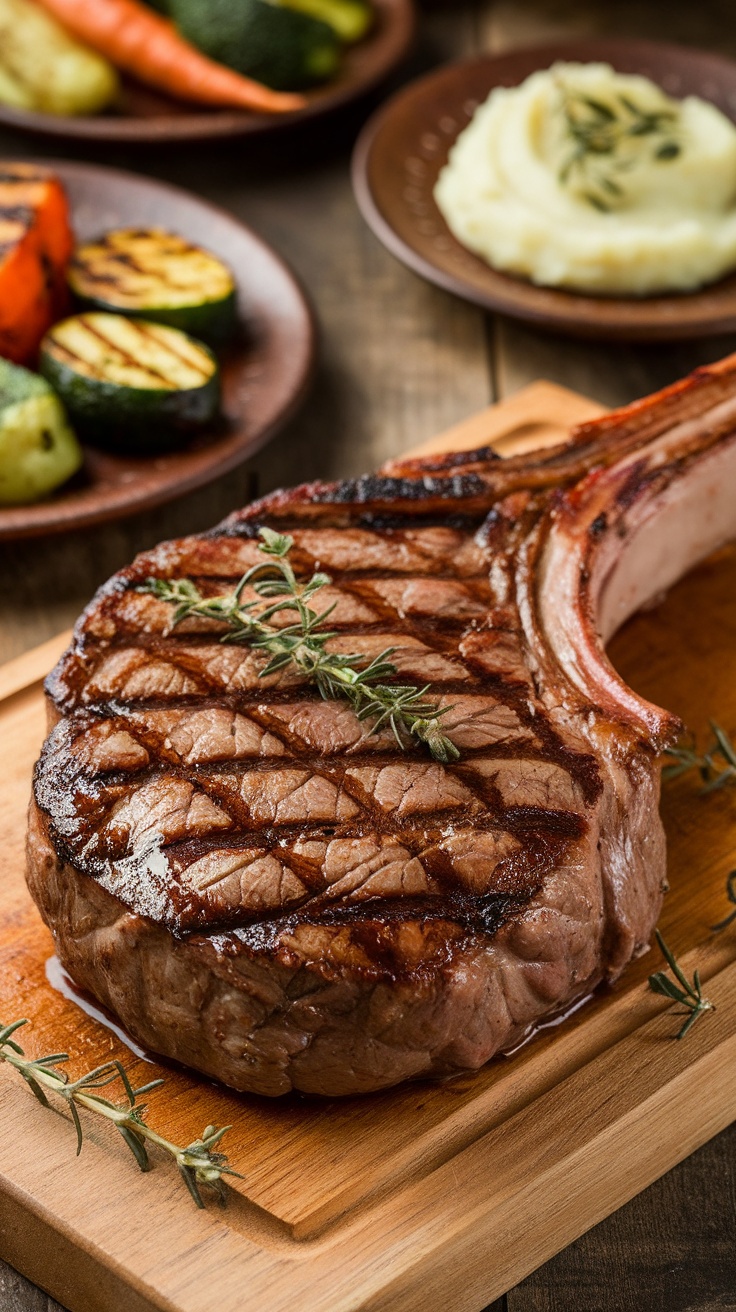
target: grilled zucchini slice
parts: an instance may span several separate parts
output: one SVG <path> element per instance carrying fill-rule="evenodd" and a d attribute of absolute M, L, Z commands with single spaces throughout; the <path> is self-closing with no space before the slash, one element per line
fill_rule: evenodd
<path fill-rule="evenodd" d="M 223 343 L 234 330 L 236 315 L 236 290 L 233 274 L 217 257 L 177 235 L 160 229 L 125 229 L 108 232 L 98 240 L 81 246 L 72 257 L 68 276 L 71 290 L 83 308 L 103 310 L 151 320 L 177 328 L 211 344 Z"/>
<path fill-rule="evenodd" d="M 28 503 L 40 499 L 68 480 L 81 466 L 83 458 L 82 451 L 59 399 L 44 379 L 22 367 L 0 358 L 0 504 Z"/>
<path fill-rule="evenodd" d="M 173 446 L 218 416 L 220 396 L 220 377 L 216 359 L 208 347 L 172 327 L 95 311 L 69 318 L 54 326 L 41 343 L 40 370 L 65 403 L 80 436 L 97 445 L 141 454 Z"/>

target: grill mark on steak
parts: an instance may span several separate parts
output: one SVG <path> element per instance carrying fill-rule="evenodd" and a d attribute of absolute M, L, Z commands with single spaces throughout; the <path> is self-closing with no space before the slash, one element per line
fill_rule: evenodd
<path fill-rule="evenodd" d="M 440 655 L 445 655 L 457 649 L 458 636 L 465 633 L 473 619 L 480 621 L 480 614 L 471 613 L 464 616 L 443 616 L 413 615 L 409 618 L 381 614 L 372 619 L 360 622 L 336 619 L 330 628 L 342 638 L 372 637 L 377 633 L 396 643 L 400 638 L 418 636 L 428 651 Z M 177 632 L 165 634 L 148 632 L 132 623 L 116 623 L 115 636 L 105 640 L 104 652 L 108 653 L 131 646 L 157 654 L 176 656 L 198 648 L 207 649 L 227 632 L 222 626 L 190 627 L 185 622 Z M 387 620 L 391 621 L 391 629 L 387 632 Z"/>
<path fill-rule="evenodd" d="M 460 687 L 438 697 L 440 704 L 450 706 L 445 723 L 462 748 L 462 759 L 454 770 L 469 787 L 468 766 L 474 758 L 513 759 L 559 763 L 580 787 L 587 802 L 595 799 L 601 787 L 594 761 L 589 754 L 572 752 L 564 746 L 547 721 L 529 709 L 528 698 L 518 697 L 504 703 L 488 697 L 467 697 L 467 688 Z M 318 771 L 324 766 L 323 755 L 299 733 L 290 731 L 287 717 L 279 715 L 277 710 L 302 712 L 311 707 L 322 724 L 336 716 L 351 723 L 355 720 L 348 708 L 339 703 L 324 703 L 316 693 L 309 699 L 305 690 L 298 701 L 272 699 L 270 707 L 261 702 L 247 706 L 247 718 L 241 715 L 242 706 L 218 700 L 198 699 L 191 703 L 198 717 L 208 710 L 233 710 L 245 725 L 261 730 L 279 750 L 274 754 L 258 752 L 242 756 L 229 755 L 220 759 L 208 759 L 203 769 L 208 773 L 252 769 L 255 760 L 259 771 L 283 769 L 285 749 L 300 766 Z M 135 701 L 121 708 L 114 703 L 89 707 L 90 725 L 98 719 L 118 732 L 128 732 L 140 748 L 148 750 L 158 760 L 137 763 L 136 776 L 140 783 L 164 765 L 173 774 L 181 760 L 173 753 L 165 757 L 166 720 L 159 734 L 154 733 L 156 712 L 151 705 Z M 377 736 L 367 737 L 357 724 L 358 743 L 347 751 L 351 771 L 363 765 L 376 768 L 396 762 L 396 749 L 390 729 Z M 485 709 L 490 720 L 488 738 L 477 745 L 467 741 L 475 715 L 481 716 Z M 189 704 L 179 698 L 173 706 L 167 702 L 165 711 L 176 716 L 179 725 L 187 725 L 181 714 Z M 186 762 L 188 769 L 202 775 L 201 762 Z M 106 763 L 102 770 L 92 769 L 92 777 L 113 772 Z M 84 719 L 78 722 L 83 730 Z"/>
<path fill-rule="evenodd" d="M 346 925 L 359 936 L 366 931 L 389 925 L 409 916 L 425 923 L 441 921 L 457 924 L 469 934 L 478 933 L 494 935 L 511 913 L 521 909 L 535 889 L 533 885 L 517 895 L 510 893 L 491 893 L 476 897 L 455 893 L 452 897 L 438 898 L 408 898 L 399 903 L 395 900 L 375 898 L 363 905 L 360 920 L 356 920 L 354 908 L 343 905 L 325 906 L 319 909 L 319 920 L 312 918 L 309 909 L 289 916 L 284 926 L 293 929 L 300 924 Z M 364 945 L 367 939 L 358 937 Z"/>
<path fill-rule="evenodd" d="M 532 828 L 531 845 L 538 843 L 540 851 L 549 852 L 549 846 L 561 838 L 581 838 L 586 828 L 583 819 L 570 813 L 531 808 L 512 808 L 501 817 L 489 814 L 473 817 L 472 832 L 477 835 L 526 836 Z M 263 827 L 256 831 L 228 831 L 226 838 L 228 850 L 242 848 L 268 851 L 280 842 L 298 841 L 311 842 L 361 838 L 374 832 L 367 823 L 335 825 Z M 223 845 L 224 839 L 219 835 L 211 833 L 169 842 L 164 847 L 174 861 L 192 862 Z M 422 841 L 429 851 L 446 837 L 444 829 L 434 828 L 426 823 L 414 826 L 406 822 L 394 830 L 386 830 L 381 837 L 394 839 L 417 852 Z M 468 817 L 461 813 L 454 818 L 453 830 L 459 825 L 467 827 Z M 441 869 L 451 876 L 450 869 L 443 860 Z"/>
<path fill-rule="evenodd" d="M 421 815 L 425 810 L 439 814 L 448 825 L 468 817 L 470 802 L 475 826 L 483 829 L 486 818 L 513 831 L 520 825 L 559 828 L 564 819 L 567 832 L 580 832 L 581 818 L 568 808 L 531 802 L 507 803 L 495 783 L 496 774 L 512 764 L 524 789 L 525 765 L 529 767 L 533 796 L 548 785 L 554 798 L 551 780 L 539 785 L 539 768 L 546 767 L 572 783 L 572 778 L 557 763 L 540 756 L 478 754 L 453 773 L 433 762 L 410 761 L 397 765 L 395 757 L 382 761 L 350 759 L 347 777 L 335 766 L 315 765 L 296 759 L 285 768 L 283 757 L 271 762 L 243 763 L 237 773 L 228 762 L 188 770 L 181 766 L 143 766 L 132 775 L 122 769 L 90 774 L 71 762 L 63 729 L 52 737 L 37 770 L 36 785 L 40 801 L 49 807 L 59 786 L 74 792 L 77 810 L 85 798 L 97 805 L 106 797 L 119 808 L 128 795 L 134 796 L 149 787 L 159 791 L 168 781 L 195 784 L 199 795 L 233 822 L 232 831 L 267 830 L 272 842 L 284 833 L 322 833 L 325 825 L 339 834 L 352 835 L 365 831 L 393 832 L 392 815 Z M 295 789 L 308 778 L 320 779 L 332 789 L 337 800 L 341 786 L 356 804 L 347 816 L 315 817 L 315 821 L 259 816 L 241 796 L 238 784 L 252 781 L 266 789 L 270 778 L 293 777 Z M 418 785 L 432 772 L 441 790 L 443 777 L 447 779 L 446 801 L 432 791 L 428 802 L 394 810 L 390 790 L 385 804 L 380 801 L 380 780 L 371 780 L 376 795 L 359 780 L 351 790 L 350 772 L 396 776 L 398 770 L 406 770 L 411 789 L 411 770 Z M 484 767 L 480 776 L 473 768 L 474 759 Z M 463 793 L 458 797 L 453 780 L 458 782 Z M 86 834 L 81 834 L 81 842 L 86 845 Z"/>

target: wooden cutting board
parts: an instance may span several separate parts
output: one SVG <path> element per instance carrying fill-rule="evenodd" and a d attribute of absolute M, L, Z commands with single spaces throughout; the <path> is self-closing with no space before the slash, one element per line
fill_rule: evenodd
<path fill-rule="evenodd" d="M 699 965 L 707 996 L 718 1006 L 677 1043 L 677 1010 L 647 990 L 647 975 L 662 965 L 656 951 L 632 966 L 615 990 L 599 994 L 562 1024 L 548 1027 L 513 1057 L 444 1084 L 418 1084 L 370 1097 L 325 1101 L 294 1096 L 272 1101 L 236 1095 L 190 1073 L 138 1060 L 114 1034 L 54 991 L 45 975 L 53 944 L 26 892 L 23 877 L 24 828 L 32 765 L 45 732 L 41 680 L 66 643 L 64 636 L 0 670 L 0 815 L 0 1020 L 31 1018 L 23 1042 L 33 1056 L 66 1047 L 73 1055 L 73 1075 L 117 1055 L 139 1084 L 163 1073 L 167 1086 L 150 1097 L 150 1123 L 177 1143 L 191 1142 L 209 1122 L 233 1125 L 225 1143 L 232 1163 L 246 1178 L 233 1184 L 226 1210 L 195 1211 L 172 1165 L 157 1157 L 152 1172 L 142 1176 L 115 1131 L 85 1115 L 87 1140 L 77 1160 L 73 1127 L 63 1115 L 41 1108 L 16 1074 L 0 1064 L 0 1254 L 75 1312 L 241 1312 L 248 1307 L 263 1312 L 476 1312 L 726 1126 L 736 1113 L 736 927 L 715 935 L 709 927 L 729 912 L 724 886 L 734 858 L 736 788 L 703 798 L 694 779 L 665 786 L 663 809 L 669 840 L 671 889 L 662 918 L 663 931 L 689 973 Z M 736 548 L 723 551 L 676 587 L 662 604 L 631 621 L 611 645 L 614 664 L 639 692 L 675 710 L 703 737 L 711 714 L 736 731 Z M 570 423 L 601 412 L 592 402 L 542 382 L 432 442 L 433 450 L 468 447 L 492 440 L 502 451 L 557 439 Z"/>

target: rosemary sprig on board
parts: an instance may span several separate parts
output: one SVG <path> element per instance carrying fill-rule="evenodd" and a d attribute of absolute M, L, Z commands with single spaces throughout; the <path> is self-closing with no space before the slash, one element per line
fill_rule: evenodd
<path fill-rule="evenodd" d="M 710 725 L 714 740 L 704 754 L 697 753 L 694 740 L 689 744 L 667 749 L 667 755 L 673 758 L 673 764 L 665 767 L 662 772 L 662 778 L 671 780 L 696 769 L 700 774 L 703 784 L 702 793 L 708 793 L 718 790 L 730 783 L 736 783 L 736 747 L 726 732 L 712 719 Z"/>
<path fill-rule="evenodd" d="M 69 1060 L 67 1053 L 57 1053 L 34 1059 L 28 1058 L 19 1044 L 12 1038 L 13 1034 L 28 1022 L 22 1019 L 0 1028 L 0 1060 L 17 1070 L 41 1104 L 50 1108 L 48 1094 L 56 1095 L 66 1103 L 77 1131 L 77 1156 L 83 1145 L 83 1127 L 79 1112 L 80 1107 L 109 1120 L 120 1133 L 142 1172 L 151 1168 L 146 1144 L 154 1144 L 173 1158 L 197 1207 L 203 1208 L 202 1186 L 213 1190 L 223 1205 L 226 1199 L 223 1175 L 242 1177 L 228 1165 L 226 1156 L 216 1150 L 228 1128 L 208 1126 L 199 1140 L 181 1148 L 156 1133 L 145 1121 L 147 1106 L 139 1101 L 141 1096 L 164 1084 L 160 1078 L 134 1090 L 123 1065 L 117 1059 L 103 1064 L 74 1081 L 59 1066 Z M 98 1091 L 120 1080 L 125 1096 L 124 1101 L 116 1103 L 103 1096 Z"/>
<path fill-rule="evenodd" d="M 692 983 L 688 980 L 658 930 L 655 930 L 656 939 L 662 953 L 678 983 L 674 983 L 663 970 L 649 976 L 649 986 L 652 991 L 682 1004 L 686 1009 L 686 1018 L 677 1036 L 678 1040 L 684 1038 L 697 1019 L 706 1012 L 715 1010 L 714 1005 L 703 996 L 698 969 L 695 970 Z"/>
<path fill-rule="evenodd" d="M 173 625 L 194 616 L 226 623 L 231 628 L 222 641 L 248 643 L 269 657 L 258 676 L 264 678 L 291 665 L 307 677 L 326 700 L 347 699 L 361 722 L 370 722 L 369 735 L 389 724 L 400 748 L 405 751 L 413 738 L 425 744 L 435 759 L 446 764 L 459 758 L 458 750 L 442 730 L 440 719 L 449 710 L 425 699 L 430 688 L 383 682 L 396 676 L 396 667 L 389 661 L 395 650 L 388 647 L 366 665 L 364 655 L 334 653 L 327 650 L 328 641 L 338 635 L 324 627 L 335 605 L 317 613 L 309 604 L 315 593 L 332 582 L 328 574 L 316 573 L 307 582 L 298 581 L 288 558 L 294 544 L 292 538 L 261 527 L 259 550 L 269 559 L 248 569 L 233 592 L 205 599 L 190 579 L 150 579 L 140 588 L 174 607 Z M 272 622 L 277 615 L 292 611 L 294 623 L 280 627 Z M 243 592 L 253 588 L 257 599 L 243 604 Z"/>
<path fill-rule="evenodd" d="M 591 206 L 606 213 L 626 201 L 626 188 L 621 176 L 635 166 L 641 155 L 639 143 L 646 140 L 651 145 L 650 158 L 654 162 L 672 161 L 680 155 L 683 147 L 678 139 L 678 111 L 663 100 L 662 109 L 646 110 L 627 95 L 616 93 L 609 102 L 600 100 L 559 81 L 565 138 L 571 145 L 558 173 L 559 182 L 572 189 Z"/>
<path fill-rule="evenodd" d="M 736 870 L 734 870 L 728 875 L 726 889 L 728 900 L 736 907 Z M 736 910 L 735 910 L 711 928 L 713 932 L 719 932 L 731 925 L 736 919 Z"/>

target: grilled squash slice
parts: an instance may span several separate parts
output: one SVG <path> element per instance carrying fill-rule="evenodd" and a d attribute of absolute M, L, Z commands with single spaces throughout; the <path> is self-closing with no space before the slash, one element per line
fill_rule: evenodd
<path fill-rule="evenodd" d="M 167 324 L 216 345 L 225 341 L 234 328 L 236 312 L 235 282 L 228 268 L 215 256 L 178 236 L 161 230 L 128 229 L 109 232 L 97 241 L 85 244 L 74 253 L 69 271 L 69 284 L 76 298 L 84 308 L 105 310 Z"/>
<path fill-rule="evenodd" d="M 168 326 L 129 319 L 124 316 L 92 312 L 69 318 L 51 328 L 41 344 L 40 369 L 66 406 L 80 436 L 97 445 L 140 454 L 176 445 L 219 414 L 220 380 L 217 361 L 207 346 Z"/>
<path fill-rule="evenodd" d="M 22 367 L 0 359 L 0 504 L 28 503 L 40 499 L 70 478 L 82 464 L 82 451 L 59 399 L 45 380 Z"/>

